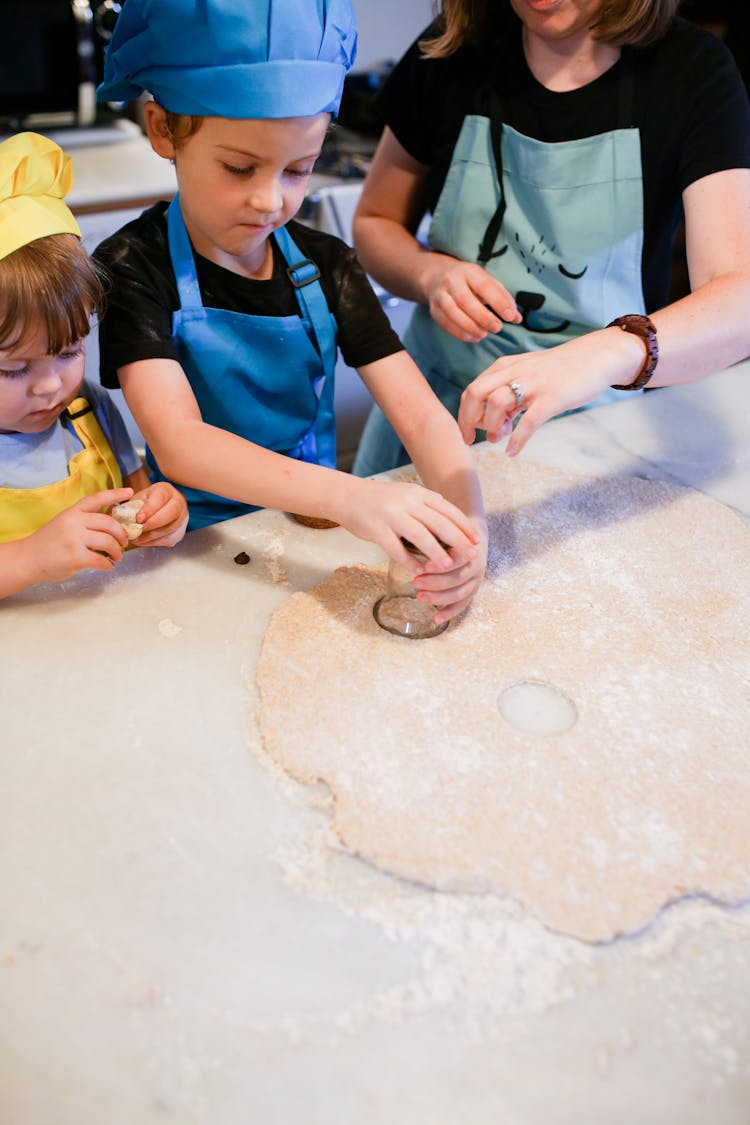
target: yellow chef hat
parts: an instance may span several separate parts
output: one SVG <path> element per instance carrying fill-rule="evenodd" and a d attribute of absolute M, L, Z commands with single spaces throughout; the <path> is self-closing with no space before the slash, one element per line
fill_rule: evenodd
<path fill-rule="evenodd" d="M 32 241 L 55 234 L 71 233 L 81 238 L 81 232 L 64 199 L 73 182 L 72 162 L 57 144 L 47 137 L 30 132 L 15 134 L 0 144 L 0 260 Z"/>

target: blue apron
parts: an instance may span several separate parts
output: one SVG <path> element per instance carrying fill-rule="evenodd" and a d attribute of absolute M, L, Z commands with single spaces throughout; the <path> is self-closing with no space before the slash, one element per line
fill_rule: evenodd
<path fill-rule="evenodd" d="M 229 431 L 267 449 L 309 462 L 335 468 L 336 459 L 333 387 L 336 356 L 336 324 L 326 302 L 316 265 L 303 257 L 284 227 L 273 235 L 288 265 L 287 273 L 295 288 L 301 315 L 269 317 L 203 307 L 192 250 L 176 195 L 167 212 L 169 247 L 181 305 L 173 315 L 172 327 L 181 365 L 189 381 L 205 423 Z M 253 511 L 258 508 L 197 489 L 180 486 L 190 508 L 189 530 Z M 164 479 L 150 449 L 146 456 L 155 480 Z"/>
<path fill-rule="evenodd" d="M 645 312 L 641 272 L 643 237 L 643 195 L 639 130 L 626 125 L 632 118 L 632 74 L 626 52 L 621 55 L 618 89 L 618 129 L 569 142 L 547 143 L 529 138 L 502 122 L 500 102 L 490 94 L 489 113 L 465 117 L 429 230 L 429 248 L 466 261 L 477 261 L 512 294 L 523 318 L 522 324 L 503 324 L 500 331 L 475 344 L 463 343 L 435 324 L 426 305 L 417 306 L 404 337 L 405 346 L 445 406 L 457 416 L 462 390 L 499 357 L 552 347 L 602 326 L 624 312 Z M 365 476 L 404 463 L 408 459 L 398 437 L 376 407 L 367 422 L 353 471 Z M 616 399 L 633 393 L 609 390 L 589 406 Z"/>

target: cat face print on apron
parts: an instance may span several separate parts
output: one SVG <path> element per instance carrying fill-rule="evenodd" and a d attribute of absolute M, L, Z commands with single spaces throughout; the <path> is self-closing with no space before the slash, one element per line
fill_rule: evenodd
<path fill-rule="evenodd" d="M 623 312 L 645 312 L 641 274 L 643 238 L 643 193 L 639 131 L 626 125 L 631 116 L 632 74 L 623 54 L 618 85 L 618 129 L 569 142 L 545 143 L 525 136 L 501 121 L 501 106 L 494 98 L 489 115 L 466 116 L 429 232 L 429 248 L 468 261 L 480 262 L 510 292 L 522 316 L 522 324 L 503 324 L 500 331 L 473 345 L 461 342 L 435 325 L 426 306 L 418 306 L 404 341 L 422 369 L 453 385 L 461 390 L 500 356 L 548 348 L 603 326 Z M 620 397 L 623 392 L 613 392 L 608 398 Z"/>
<path fill-rule="evenodd" d="M 303 256 L 284 227 L 273 235 L 288 266 L 287 272 L 294 287 L 301 314 L 282 317 L 251 315 L 203 306 L 192 249 L 176 195 L 168 210 L 168 240 L 181 306 L 173 315 L 173 332 L 181 364 L 190 383 L 205 423 L 229 431 L 267 449 L 298 459 L 331 467 L 335 466 L 335 435 L 333 386 L 336 351 L 336 326 L 321 288 L 317 267 Z M 255 510 L 254 506 L 179 485 L 190 507 L 189 530 Z M 150 449 L 146 454 L 155 479 L 164 479 Z"/>

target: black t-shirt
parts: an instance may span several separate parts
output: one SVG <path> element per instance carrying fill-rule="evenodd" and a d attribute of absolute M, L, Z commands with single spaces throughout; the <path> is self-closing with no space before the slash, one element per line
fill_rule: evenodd
<path fill-rule="evenodd" d="M 169 253 L 165 215 L 168 204 L 161 201 L 99 245 L 93 256 L 104 265 L 112 281 L 99 331 L 101 382 L 107 387 L 119 387 L 117 369 L 132 362 L 151 359 L 179 359 L 172 335 L 172 315 L 179 307 L 177 287 Z M 318 266 L 322 288 L 338 327 L 338 344 L 345 363 L 359 368 L 403 349 L 353 250 L 338 238 L 291 221 L 287 228 L 298 248 Z M 195 253 L 196 269 L 204 306 L 254 315 L 283 317 L 300 313 L 294 289 L 286 273 L 286 263 L 274 241 L 274 274 L 268 281 L 244 278 Z"/>
<path fill-rule="evenodd" d="M 682 215 L 681 193 L 689 184 L 716 171 L 750 167 L 750 110 L 747 93 L 731 54 L 718 38 L 679 18 L 665 36 L 651 47 L 623 48 L 623 58 L 590 85 L 563 94 L 545 89 L 530 72 L 522 48 L 520 23 L 512 12 L 497 18 L 497 27 L 481 46 L 465 46 L 443 60 L 423 59 L 416 41 L 392 71 L 380 97 L 384 119 L 400 143 L 413 158 L 429 166 L 427 210 L 435 208 L 465 115 L 487 112 L 487 90 L 491 88 L 501 104 L 503 120 L 520 133 L 550 144 L 592 136 L 617 128 L 622 66 L 632 70 L 632 103 L 626 124 L 639 129 L 643 178 L 644 219 L 643 286 L 647 311 L 663 306 L 668 294 L 673 237 Z M 436 34 L 433 26 L 424 36 Z"/>

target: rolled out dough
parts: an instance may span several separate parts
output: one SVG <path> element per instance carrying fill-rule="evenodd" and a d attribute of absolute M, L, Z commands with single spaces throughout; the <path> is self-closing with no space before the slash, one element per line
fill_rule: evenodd
<path fill-rule="evenodd" d="M 274 614 L 264 640 L 258 668 L 261 737 L 272 758 L 299 780 L 325 781 L 333 793 L 332 826 L 343 847 L 397 876 L 447 891 L 497 892 L 514 896 L 549 927 L 592 942 L 644 928 L 663 905 L 685 895 L 704 894 L 732 904 L 750 896 L 750 534 L 728 509 L 690 489 L 633 478 L 587 479 L 499 455 L 477 457 L 491 526 L 487 578 L 465 617 L 432 641 L 401 640 L 378 628 L 371 609 L 384 587 L 384 570 L 342 568 L 308 592 L 293 594 Z M 578 720 L 564 734 L 522 734 L 502 717 L 497 703 L 502 690 L 520 680 L 550 684 L 575 704 Z"/>

